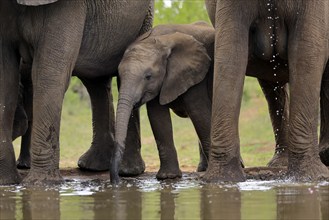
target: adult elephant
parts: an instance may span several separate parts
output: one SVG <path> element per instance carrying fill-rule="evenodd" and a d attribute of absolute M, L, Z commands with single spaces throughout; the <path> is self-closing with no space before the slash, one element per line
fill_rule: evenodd
<path fill-rule="evenodd" d="M 19 71 L 19 62 L 21 57 L 27 63 L 32 65 L 33 98 L 33 121 L 31 135 L 31 170 L 23 182 L 30 183 L 52 183 L 61 182 L 62 178 L 59 172 L 59 136 L 60 120 L 63 98 L 72 73 L 82 79 L 88 90 L 94 98 L 93 109 L 93 118 L 100 117 L 103 121 L 104 131 L 95 135 L 104 135 L 110 146 L 113 141 L 113 116 L 112 93 L 107 89 L 110 77 L 116 73 L 118 64 L 125 49 L 146 28 L 151 26 L 148 9 L 153 7 L 153 0 L 136 1 L 106 0 L 93 1 L 85 0 L 72 1 L 68 0 L 16 0 L 1 0 L 0 5 L 0 91 L 0 184 L 16 183 L 20 181 L 15 165 L 15 158 L 12 146 L 12 128 L 17 99 Z M 140 158 L 140 167 L 144 167 L 139 148 L 135 146 L 141 144 L 136 131 L 134 135 L 129 136 L 135 141 L 132 147 L 137 149 L 134 155 L 129 155 L 128 162 L 131 157 Z M 139 130 L 138 114 L 133 116 L 136 121 L 131 123 L 131 130 Z M 108 150 L 98 152 L 106 157 L 110 157 Z M 99 102 L 106 107 L 99 110 L 95 109 Z M 92 149 L 94 154 L 98 150 Z M 93 160 L 99 160 L 96 156 Z"/>
<path fill-rule="evenodd" d="M 108 81 L 106 78 L 102 84 L 97 83 L 94 87 L 89 87 L 90 79 L 88 80 L 81 79 L 88 89 L 89 95 L 91 99 L 92 110 L 93 139 L 89 150 L 79 158 L 78 165 L 81 169 L 95 171 L 101 171 L 108 170 L 110 165 L 109 151 L 110 147 L 109 143 L 112 143 L 111 135 L 105 135 L 111 132 L 109 129 L 113 129 L 113 112 L 110 116 L 109 121 L 103 119 L 109 110 L 107 105 L 112 105 L 112 100 L 108 100 L 107 97 L 106 85 Z M 13 140 L 22 135 L 20 153 L 16 163 L 19 169 L 30 169 L 30 146 L 32 122 L 32 98 L 33 94 L 31 74 L 31 66 L 22 62 L 20 65 L 20 89 L 18 101 L 14 119 L 13 136 Z M 145 169 L 144 164 L 140 157 L 134 155 L 136 152 L 136 148 L 129 148 L 125 155 L 127 159 L 120 167 L 120 174 L 130 176 L 140 174 Z M 140 146 L 139 141 L 133 140 L 139 136 L 134 134 L 137 131 L 130 130 L 128 139 L 127 140 L 129 146 Z M 143 26 L 146 31 L 149 27 Z M 150 17 L 146 19 L 153 19 Z"/>
<path fill-rule="evenodd" d="M 288 142 L 289 159 L 287 176 L 295 180 L 316 180 L 329 177 L 329 170 L 320 162 L 317 133 L 318 114 L 321 80 L 328 58 L 328 35 L 329 19 L 327 15 L 329 11 L 329 2 L 324 0 L 318 1 L 306 1 L 272 0 L 266 1 L 252 0 L 247 3 L 241 1 L 219 0 L 206 0 L 207 10 L 216 29 L 215 50 L 214 86 L 210 159 L 208 169 L 204 177 L 205 181 L 245 181 L 244 172 L 239 163 L 240 153 L 238 123 L 244 78 L 246 72 L 252 73 L 260 79 L 281 84 L 289 81 L 290 90 Z"/>

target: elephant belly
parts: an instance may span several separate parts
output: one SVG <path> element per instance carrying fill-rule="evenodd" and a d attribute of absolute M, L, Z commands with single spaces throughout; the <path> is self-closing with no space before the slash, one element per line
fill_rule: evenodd
<path fill-rule="evenodd" d="M 247 70 L 247 75 L 254 76 L 262 79 L 274 81 L 288 81 L 287 51 L 287 28 L 284 23 L 284 21 L 274 14 L 263 18 L 259 18 L 254 21 L 250 29 L 249 40 L 249 58 Z"/>
<path fill-rule="evenodd" d="M 111 29 L 104 33 L 97 33 L 97 38 L 93 37 L 88 34 L 85 35 L 83 40 L 79 54 L 74 71 L 74 74 L 79 76 L 86 77 L 95 77 L 107 75 L 111 75 L 116 74 L 118 66 L 125 51 L 127 46 L 131 43 L 137 38 L 139 31 L 140 30 L 136 28 L 132 28 L 132 30 L 130 33 L 126 33 L 120 31 L 115 33 L 111 33 Z"/>
<path fill-rule="evenodd" d="M 147 13 L 148 6 L 150 1 L 139 1 L 105 0 L 99 0 L 97 1 L 87 1 L 88 12 L 86 24 L 79 55 L 76 65 L 75 72 L 86 77 L 91 76 L 92 77 L 116 73 L 118 65 L 125 50 L 138 36 Z"/>
<path fill-rule="evenodd" d="M 280 58 L 277 58 L 274 63 L 267 60 L 263 60 L 255 57 L 250 57 L 248 63 L 246 73 L 247 76 L 250 76 L 258 78 L 264 80 L 275 82 L 280 82 L 284 83 L 288 82 L 289 78 L 289 71 L 288 64 L 287 60 L 284 60 Z"/>
<path fill-rule="evenodd" d="M 86 17 L 84 30 L 78 57 L 72 74 L 83 77 L 96 77 L 116 74 L 118 65 L 125 50 L 138 36 L 148 11 L 150 0 L 140 1 L 114 0 L 101 0 L 93 1 L 79 0 L 86 7 L 81 9 L 81 13 L 87 13 Z M 50 13 L 50 7 L 41 7 L 36 7 L 22 8 L 19 18 L 19 34 L 23 37 L 20 50 L 24 59 L 31 63 L 35 51 L 32 49 L 37 47 L 39 36 L 42 35 L 43 20 L 45 20 Z M 62 5 L 58 4 L 58 10 L 61 10 Z M 76 17 L 71 16 L 73 20 Z M 35 19 L 40 17 L 44 19 Z M 50 47 L 56 47 L 51 44 Z M 59 32 L 59 34 L 66 34 Z M 74 24 L 74 20 L 71 22 Z M 67 48 L 69 51 L 71 48 Z"/>

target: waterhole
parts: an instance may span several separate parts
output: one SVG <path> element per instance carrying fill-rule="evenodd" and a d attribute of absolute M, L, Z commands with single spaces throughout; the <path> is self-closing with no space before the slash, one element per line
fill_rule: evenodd
<path fill-rule="evenodd" d="M 287 182 L 250 180 L 246 182 L 235 184 L 205 184 L 196 179 L 184 175 L 181 180 L 159 181 L 153 177 L 149 177 L 140 179 L 130 178 L 123 180 L 120 186 L 113 187 L 107 180 L 93 179 L 88 180 L 71 178 L 66 180 L 65 184 L 55 187 L 0 186 L 0 219 L 208 219 L 324 219 L 329 219 L 329 182 L 323 182 L 308 184 L 300 184 Z"/>

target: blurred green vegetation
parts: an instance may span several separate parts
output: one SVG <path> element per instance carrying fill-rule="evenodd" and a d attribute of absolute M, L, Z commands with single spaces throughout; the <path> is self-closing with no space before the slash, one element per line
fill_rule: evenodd
<path fill-rule="evenodd" d="M 274 151 L 274 138 L 271 126 L 266 103 L 263 95 L 256 79 L 248 77 L 246 78 L 243 95 L 243 100 L 240 118 L 240 139 L 242 156 L 246 166 L 265 166 L 272 156 Z M 61 145 L 61 154 L 60 167 L 76 167 L 78 159 L 90 146 L 92 135 L 91 113 L 89 97 L 81 83 L 76 77 L 73 77 L 69 88 L 65 96 L 64 104 L 62 114 L 60 141 Z M 161 0 L 156 0 L 155 25 L 159 24 L 176 23 L 191 23 L 200 20 L 205 20 L 209 22 L 204 5 L 204 0 L 173 0 L 169 1 Z M 196 169 L 199 160 L 198 143 L 197 136 L 189 119 L 182 119 L 173 114 L 172 116 L 175 143 L 180 163 L 181 169 Z M 141 122 L 142 146 L 142 154 L 148 168 L 146 169 L 158 169 L 159 163 L 157 149 L 144 107 L 142 107 L 140 112 Z M 117 98 L 116 79 L 113 79 L 113 90 L 115 105 Z M 15 143 L 16 154 L 19 152 L 19 139 Z M 171 2 L 171 7 L 169 7 L 168 1 Z"/>
<path fill-rule="evenodd" d="M 210 23 L 205 6 L 204 0 L 156 0 L 155 5 L 155 16 L 154 25 L 171 23 L 180 24 L 190 23 L 201 20 L 206 21 Z"/>

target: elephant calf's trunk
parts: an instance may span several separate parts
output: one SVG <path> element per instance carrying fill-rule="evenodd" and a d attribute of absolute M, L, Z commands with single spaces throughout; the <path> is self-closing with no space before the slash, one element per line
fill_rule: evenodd
<path fill-rule="evenodd" d="M 112 155 L 110 171 L 111 184 L 118 184 L 119 182 L 119 168 L 125 148 L 125 142 L 127 134 L 128 126 L 129 121 L 133 107 L 133 103 L 130 98 L 129 100 L 120 94 L 119 100 L 118 102 L 117 113 L 115 131 L 115 147 L 114 151 Z"/>

